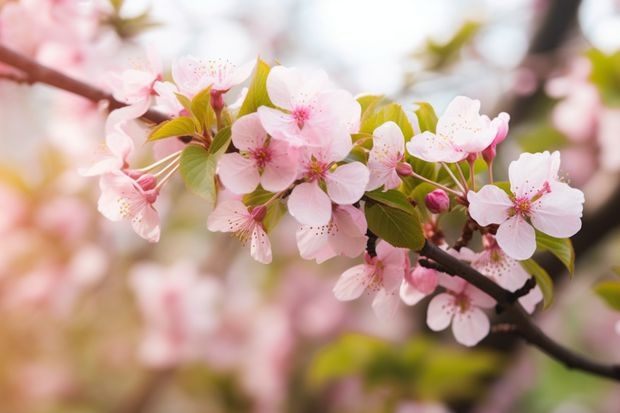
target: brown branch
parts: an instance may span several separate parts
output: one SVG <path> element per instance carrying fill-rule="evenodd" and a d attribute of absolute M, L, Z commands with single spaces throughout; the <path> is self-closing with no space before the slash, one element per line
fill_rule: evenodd
<path fill-rule="evenodd" d="M 552 358 L 561 362 L 569 368 L 583 371 L 595 375 L 615 380 L 620 382 L 620 365 L 606 365 L 586 358 L 564 347 L 549 337 L 537 326 L 533 323 L 531 318 L 525 311 L 518 302 L 513 300 L 512 293 L 502 288 L 487 277 L 428 241 L 418 253 L 434 261 L 450 274 L 455 274 L 477 287 L 491 296 L 497 301 L 499 307 L 513 319 L 513 323 L 516 327 L 514 332 L 531 344 L 535 346 Z"/>
<path fill-rule="evenodd" d="M 28 57 L 12 50 L 0 44 L 0 62 L 10 66 L 16 69 L 23 73 L 23 78 L 19 77 L 3 77 L 6 79 L 14 81 L 18 79 L 22 82 L 35 83 L 42 83 L 76 94 L 96 103 L 104 101 L 108 103 L 108 108 L 112 110 L 123 107 L 128 105 L 118 101 L 109 93 L 73 78 L 66 75 L 58 71 L 42 65 Z M 169 119 L 170 117 L 158 111 L 148 110 L 141 118 L 157 124 Z"/>

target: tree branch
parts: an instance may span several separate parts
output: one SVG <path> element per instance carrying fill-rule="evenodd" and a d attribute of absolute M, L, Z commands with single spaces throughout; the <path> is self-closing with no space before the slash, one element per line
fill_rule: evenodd
<path fill-rule="evenodd" d="M 3 78 L 10 80 L 31 83 L 42 83 L 76 94 L 96 103 L 103 101 L 108 102 L 108 108 L 112 110 L 123 107 L 128 105 L 118 101 L 109 93 L 73 78 L 53 69 L 42 65 L 30 58 L 12 50 L 0 44 L 0 62 L 19 70 L 23 74 L 23 78 L 16 75 Z M 160 123 L 169 119 L 170 117 L 158 111 L 150 110 L 140 117 L 154 123 Z"/>
<path fill-rule="evenodd" d="M 502 288 L 487 277 L 428 241 L 418 253 L 438 263 L 449 274 L 457 275 L 493 297 L 504 312 L 511 316 L 516 327 L 514 332 L 549 356 L 561 362 L 567 367 L 618 381 L 620 381 L 620 365 L 606 365 L 586 358 L 564 347 L 549 337 L 537 326 L 533 323 L 531 318 L 519 304 L 512 299 L 512 293 Z"/>

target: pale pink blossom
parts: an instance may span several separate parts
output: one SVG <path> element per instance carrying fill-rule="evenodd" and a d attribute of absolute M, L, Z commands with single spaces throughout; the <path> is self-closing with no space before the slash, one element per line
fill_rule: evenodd
<path fill-rule="evenodd" d="M 147 50 L 147 60 L 134 60 L 131 68 L 123 70 L 122 72 L 112 72 L 108 74 L 108 83 L 112 91 L 114 98 L 129 105 L 133 105 L 145 102 L 150 102 L 155 94 L 154 87 L 154 83 L 162 79 L 162 65 L 158 55 L 156 55 L 153 49 Z"/>
<path fill-rule="evenodd" d="M 431 162 L 457 162 L 465 159 L 470 154 L 474 154 L 482 151 L 490 145 L 498 134 L 499 121 L 492 121 L 485 115 L 479 115 L 480 101 L 457 95 L 452 101 L 442 116 L 438 120 L 435 133 L 427 131 L 413 137 L 406 145 L 408 152 L 415 157 Z"/>
<path fill-rule="evenodd" d="M 343 159 L 349 151 L 339 151 L 328 147 L 319 149 L 303 148 L 300 153 L 300 177 L 304 182 L 296 185 L 288 199 L 288 211 L 300 224 L 312 226 L 321 226 L 329 224 L 332 215 L 332 202 L 339 205 L 351 205 L 358 201 L 364 193 L 369 177 L 368 167 L 358 161 L 334 167 L 337 162 Z M 321 188 L 325 186 L 326 192 Z"/>
<path fill-rule="evenodd" d="M 106 133 L 105 142 L 105 147 L 103 147 L 95 154 L 94 158 L 91 162 L 90 166 L 81 168 L 77 171 L 83 176 L 98 176 L 108 173 L 117 172 L 129 168 L 129 159 L 134 151 L 134 143 L 132 138 L 127 134 L 123 128 L 119 127 L 113 127 Z"/>
<path fill-rule="evenodd" d="M 345 271 L 340 277 L 333 290 L 337 300 L 346 301 L 357 299 L 366 291 L 374 296 L 372 307 L 377 317 L 382 320 L 390 320 L 395 316 L 399 302 L 399 288 L 404 276 L 409 270 L 409 261 L 406 249 L 396 248 L 381 240 L 376 247 L 376 256 L 370 256 L 367 252 L 363 264 L 357 265 Z"/>
<path fill-rule="evenodd" d="M 435 291 L 438 284 L 439 274 L 436 270 L 417 265 L 412 271 L 406 273 L 400 287 L 400 297 L 404 303 L 411 306 L 416 304 L 425 297 L 431 294 Z"/>
<path fill-rule="evenodd" d="M 334 141 L 346 144 L 351 142 L 350 134 L 356 131 L 359 127 L 361 107 L 351 94 L 343 90 L 336 90 L 332 88 L 325 73 L 320 70 L 306 70 L 277 66 L 271 69 L 267 79 L 267 89 L 271 102 L 280 109 L 275 109 L 263 106 L 258 109 L 259 116 L 264 127 L 273 138 L 285 140 L 292 145 L 299 147 L 307 145 L 316 146 L 332 145 Z"/>
<path fill-rule="evenodd" d="M 297 243 L 301 257 L 305 259 L 315 259 L 318 264 L 336 256 L 347 256 L 352 258 L 361 254 L 365 250 L 367 239 L 366 233 L 367 225 L 364 213 L 357 208 L 349 205 L 340 206 L 334 204 L 330 223 L 320 226 L 300 225 L 296 233 Z"/>
<path fill-rule="evenodd" d="M 204 349 L 209 343 L 210 336 L 218 324 L 217 308 L 219 304 L 220 286 L 214 278 L 200 275 L 194 266 L 187 263 L 177 263 L 168 268 L 145 262 L 132 268 L 130 282 L 145 324 L 139 356 L 142 362 L 151 367 L 170 367 L 179 363 L 201 359 Z"/>
<path fill-rule="evenodd" d="M 400 128 L 396 123 L 389 121 L 376 128 L 373 133 L 373 146 L 370 151 L 367 165 L 370 172 L 369 182 L 366 188 L 368 191 L 376 189 L 382 186 L 386 190 L 397 188 L 402 182 L 398 172 L 399 164 L 401 166 L 405 150 L 404 136 Z"/>
<path fill-rule="evenodd" d="M 188 55 L 180 58 L 172 64 L 172 76 L 181 94 L 191 98 L 204 89 L 210 86 L 212 91 L 223 93 L 246 80 L 250 75 L 255 65 L 254 61 L 249 62 L 238 67 L 228 60 L 216 59 L 207 60 L 201 59 Z"/>
<path fill-rule="evenodd" d="M 488 317 L 480 308 L 492 308 L 495 304 L 495 300 L 460 277 L 439 273 L 439 285 L 445 288 L 446 292 L 439 294 L 433 298 L 429 304 L 427 312 L 427 326 L 434 331 L 440 331 L 445 329 L 451 324 L 454 337 L 460 343 L 467 346 L 473 346 L 489 334 L 490 328 L 490 322 Z"/>
<path fill-rule="evenodd" d="M 534 228 L 553 237 L 564 238 L 574 235 L 581 227 L 581 220 L 584 198 L 583 193 L 558 179 L 558 172 L 560 164 L 560 155 L 557 151 L 551 154 L 547 152 L 533 154 L 523 153 L 517 161 L 510 162 L 509 175 L 511 190 L 511 195 L 493 185 L 486 185 L 477 192 L 469 191 L 468 196 L 470 216 L 481 226 L 499 224 L 496 236 L 498 244 L 506 254 L 517 260 L 523 260 L 532 256 L 536 248 L 535 233 Z"/>
<path fill-rule="evenodd" d="M 234 193 L 241 194 L 249 193 L 255 190 L 259 183 L 266 191 L 277 192 L 282 191 L 291 185 L 297 176 L 297 165 L 296 152 L 292 150 L 286 142 L 270 139 L 261 124 L 257 112 L 239 118 L 232 126 L 231 133 L 232 144 L 240 151 L 236 153 L 229 153 L 222 155 L 218 164 L 218 174 L 224 186 Z"/>
<path fill-rule="evenodd" d="M 143 238 L 150 242 L 158 242 L 160 234 L 160 221 L 158 213 L 153 205 L 159 195 L 159 190 L 156 186 L 156 179 L 153 175 L 145 174 L 139 175 L 135 179 L 121 172 L 103 174 L 100 179 L 101 194 L 98 203 L 98 210 L 107 218 L 113 221 L 125 220 L 130 222 L 135 232 Z"/>
<path fill-rule="evenodd" d="M 264 264 L 269 264 L 272 260 L 272 255 L 271 244 L 262 222 L 266 214 L 266 207 L 262 206 L 255 207 L 249 211 L 247 207 L 240 201 L 236 200 L 229 200 L 220 202 L 209 216 L 207 222 L 207 227 L 210 231 L 231 232 L 244 243 L 250 240 L 250 255 L 257 261 Z"/>

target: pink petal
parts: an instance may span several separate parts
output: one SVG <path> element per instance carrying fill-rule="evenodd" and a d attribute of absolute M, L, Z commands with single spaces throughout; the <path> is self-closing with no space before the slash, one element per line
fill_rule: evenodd
<path fill-rule="evenodd" d="M 457 294 L 463 292 L 467 285 L 468 285 L 466 281 L 460 277 L 456 276 L 452 276 L 441 272 L 438 275 L 438 284 L 443 287 Z"/>
<path fill-rule="evenodd" d="M 359 129 L 359 125 L 361 114 L 361 107 L 359 103 L 348 91 L 342 90 L 330 90 L 319 94 L 317 98 L 316 105 L 321 108 L 321 113 L 328 114 L 331 119 L 332 125 L 337 124 L 344 125 L 346 134 L 356 133 Z"/>
<path fill-rule="evenodd" d="M 287 205 L 290 213 L 299 223 L 312 226 L 319 226 L 326 225 L 330 220 L 332 213 L 332 206 L 329 197 L 320 188 L 316 181 L 311 183 L 303 183 L 295 187 L 289 197 Z"/>
<path fill-rule="evenodd" d="M 260 176 L 255 161 L 251 159 L 245 158 L 238 153 L 223 154 L 218 162 L 218 174 L 224 186 L 232 192 L 236 194 L 246 194 L 255 190 L 259 182 Z"/>
<path fill-rule="evenodd" d="M 294 69 L 287 68 L 283 66 L 276 66 L 271 69 L 267 79 L 267 89 L 270 100 L 276 106 L 280 108 L 289 110 L 293 108 L 292 98 L 292 94 L 301 87 L 302 80 L 299 72 Z"/>
<path fill-rule="evenodd" d="M 294 146 L 301 146 L 305 143 L 303 139 L 300 138 L 300 133 L 299 129 L 291 115 L 275 109 L 262 106 L 258 108 L 257 113 L 259 114 L 260 120 L 265 130 L 275 139 L 280 139 L 285 141 Z"/>
<path fill-rule="evenodd" d="M 581 220 L 584 198 L 584 194 L 580 190 L 570 187 L 566 184 L 561 182 L 556 182 L 551 185 L 551 192 L 544 195 L 532 205 L 531 221 L 535 228 L 542 232 L 557 238 L 565 238 L 575 235 L 581 228 Z"/>
<path fill-rule="evenodd" d="M 538 285 L 537 285 L 526 295 L 520 298 L 519 297 L 519 302 L 528 313 L 531 314 L 533 313 L 535 309 L 537 304 L 543 300 L 543 296 L 541 291 Z"/>
<path fill-rule="evenodd" d="M 469 203 L 468 211 L 470 215 L 479 225 L 484 226 L 492 224 L 500 224 L 508 218 L 508 213 L 513 204 L 508 195 L 501 189 L 493 185 L 484 185 L 478 192 L 468 191 L 467 196 Z"/>
<path fill-rule="evenodd" d="M 491 308 L 495 307 L 496 303 L 495 299 L 473 285 L 468 283 L 466 287 L 464 292 L 469 298 L 472 304 L 477 307 L 486 308 Z"/>
<path fill-rule="evenodd" d="M 524 260 L 529 258 L 534 254 L 536 247 L 534 228 L 519 215 L 515 215 L 500 225 L 497 232 L 496 237 L 498 244 L 507 255 L 517 260 Z"/>
<path fill-rule="evenodd" d="M 231 86 L 235 86 L 240 84 L 249 78 L 256 64 L 256 60 L 252 60 L 234 69 L 228 80 L 228 82 Z"/>
<path fill-rule="evenodd" d="M 336 255 L 336 253 L 328 243 L 330 235 L 329 225 L 319 226 L 311 226 L 303 225 L 298 228 L 296 235 L 297 245 L 301 257 L 305 259 L 316 259 L 318 264 Z"/>
<path fill-rule="evenodd" d="M 366 232 L 367 226 L 364 213 L 358 209 L 352 206 L 337 206 L 332 212 L 332 219 L 334 226 L 333 236 L 329 240 L 335 251 L 342 255 L 350 257 L 355 257 L 361 254 L 365 250 L 367 239 Z"/>
<path fill-rule="evenodd" d="M 251 219 L 246 206 L 241 201 L 235 200 L 230 200 L 219 203 L 209 216 L 207 220 L 207 227 L 210 231 L 231 232 L 235 232 L 242 228 L 249 219 Z"/>
<path fill-rule="evenodd" d="M 462 312 L 458 312 L 454 315 L 454 319 L 452 323 L 452 329 L 455 339 L 460 343 L 466 346 L 473 346 L 480 342 L 483 338 L 487 336 L 490 330 L 490 323 L 488 317 L 483 311 L 476 307 L 471 307 L 468 311 Z"/>
<path fill-rule="evenodd" d="M 401 300 L 407 305 L 412 306 L 416 304 L 428 295 L 420 291 L 413 286 L 404 279 L 401 284 L 399 292 Z"/>
<path fill-rule="evenodd" d="M 348 301 L 353 300 L 361 296 L 365 289 L 369 280 L 369 276 L 368 272 L 369 268 L 366 264 L 360 264 L 349 269 L 342 273 L 333 290 L 336 298 L 341 301 Z"/>
<path fill-rule="evenodd" d="M 434 331 L 439 331 L 443 330 L 449 326 L 457 308 L 455 305 L 454 298 L 451 294 L 443 293 L 434 297 L 429 304 L 427 312 L 427 324 L 430 329 Z"/>
<path fill-rule="evenodd" d="M 271 263 L 272 259 L 272 253 L 270 241 L 268 237 L 261 224 L 257 223 L 254 228 L 251 235 L 251 245 L 250 250 L 252 258 L 261 263 L 266 264 Z"/>
<path fill-rule="evenodd" d="M 158 242 L 160 237 L 160 227 L 159 225 L 160 221 L 158 213 L 151 205 L 146 205 L 138 215 L 131 220 L 132 226 L 135 232 L 144 239 L 150 242 Z"/>
<path fill-rule="evenodd" d="M 272 140 L 269 145 L 269 149 L 271 152 L 271 161 L 265 165 L 260 180 L 262 187 L 267 190 L 273 192 L 279 192 L 289 187 L 294 182 L 297 177 L 299 165 L 297 151 L 291 148 L 285 142 Z"/>
<path fill-rule="evenodd" d="M 336 203 L 343 205 L 352 204 L 358 201 L 363 195 L 369 179 L 369 172 L 366 166 L 359 162 L 353 162 L 353 163 L 342 165 L 332 172 L 327 174 L 326 180 L 327 192 L 330 198 Z"/>
<path fill-rule="evenodd" d="M 375 314 L 379 320 L 387 322 L 391 321 L 395 316 L 397 312 L 400 300 L 397 291 L 387 291 L 383 288 L 378 291 L 373 300 L 372 305 Z"/>
<path fill-rule="evenodd" d="M 242 151 L 246 151 L 262 147 L 267 137 L 267 133 L 261 123 L 258 113 L 255 112 L 241 117 L 234 122 L 231 129 L 231 139 L 235 147 Z"/>
<path fill-rule="evenodd" d="M 559 152 L 550 153 L 546 151 L 545 152 L 532 154 L 528 153 L 521 154 L 518 160 L 511 162 L 509 166 L 509 178 L 511 185 L 511 191 L 518 197 L 523 197 L 532 198 L 540 190 L 541 190 L 546 182 L 556 181 L 559 167 Z"/>
<path fill-rule="evenodd" d="M 426 130 L 423 134 L 415 135 L 406 145 L 407 151 L 413 156 L 429 162 L 446 162 L 451 163 L 461 161 L 467 157 L 467 153 L 459 150 L 447 139 L 441 136 L 438 136 Z"/>

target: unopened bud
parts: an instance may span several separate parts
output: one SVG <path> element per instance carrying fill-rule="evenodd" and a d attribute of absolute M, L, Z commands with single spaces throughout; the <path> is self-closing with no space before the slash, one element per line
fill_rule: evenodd
<path fill-rule="evenodd" d="M 412 167 L 409 163 L 403 162 L 399 162 L 396 166 L 396 171 L 399 176 L 411 176 L 413 175 L 413 171 Z"/>
<path fill-rule="evenodd" d="M 406 281 L 416 289 L 422 293 L 428 295 L 434 292 L 438 284 L 438 274 L 436 270 L 428 268 L 418 265 L 414 270 L 405 276 Z"/>
<path fill-rule="evenodd" d="M 139 186 L 145 191 L 147 191 L 151 190 L 155 188 L 157 183 L 157 179 L 154 175 L 150 174 L 142 174 L 142 175 L 138 177 L 136 181 Z"/>
<path fill-rule="evenodd" d="M 221 112 L 225 105 L 222 92 L 217 90 L 211 90 L 211 105 L 215 112 Z"/>
<path fill-rule="evenodd" d="M 500 143 L 506 138 L 509 128 L 508 124 L 511 117 L 506 113 L 502 111 L 492 122 L 492 126 L 494 126 L 498 129 L 495 137 L 493 141 L 486 149 L 482 151 L 482 155 L 484 160 L 488 164 L 493 161 L 496 155 L 496 146 Z"/>
<path fill-rule="evenodd" d="M 444 190 L 440 189 L 436 189 L 426 195 L 425 200 L 426 206 L 431 213 L 437 214 L 448 211 L 450 207 L 450 201 L 449 197 Z"/>

